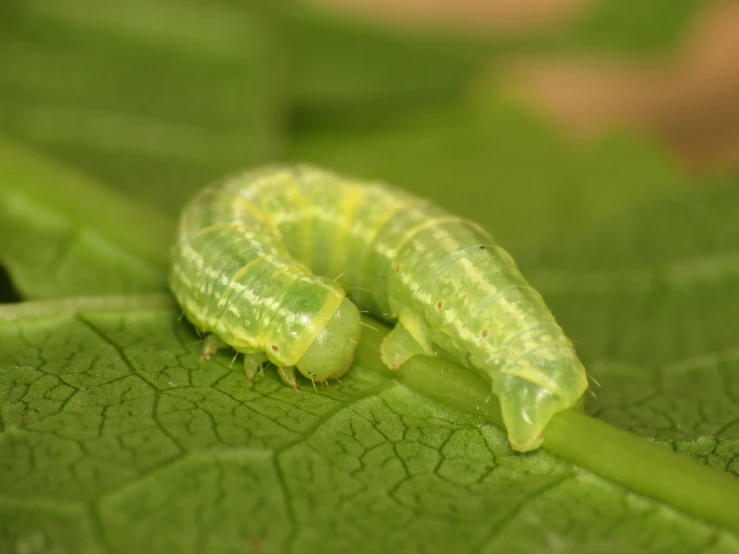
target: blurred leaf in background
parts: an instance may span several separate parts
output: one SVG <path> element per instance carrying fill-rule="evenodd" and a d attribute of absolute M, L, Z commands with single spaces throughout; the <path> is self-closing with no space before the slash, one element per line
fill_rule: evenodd
<path fill-rule="evenodd" d="M 314 12 L 293 4 L 282 3 L 274 15 L 280 22 L 281 39 L 290 55 L 287 93 L 289 134 L 298 134 L 305 128 L 347 127 L 356 129 L 364 126 L 377 127 L 404 113 L 432 105 L 456 102 L 489 54 L 492 44 L 480 38 L 418 32 L 412 33 L 374 27 L 363 22 L 347 20 L 333 15 Z"/>
<path fill-rule="evenodd" d="M 638 0 L 594 0 L 585 3 L 581 12 L 570 24 L 557 26 L 549 31 L 542 31 L 531 37 L 517 40 L 513 43 L 519 48 L 526 47 L 531 50 L 549 51 L 553 50 L 619 54 L 635 57 L 657 56 L 669 50 L 680 36 L 693 17 L 709 3 L 704 0 L 655 0 L 645 3 Z"/>
<path fill-rule="evenodd" d="M 606 36 L 612 48 L 669 43 L 696 2 L 660 3 L 638 8 L 611 1 L 599 3 L 571 26 L 526 38 L 466 37 L 386 29 L 309 10 L 292 2 L 211 2 L 163 0 L 129 2 L 117 5 L 86 0 L 59 3 L 51 0 L 13 0 L 0 5 L 0 127 L 4 134 L 36 147 L 174 215 L 192 192 L 207 182 L 233 170 L 321 148 L 326 135 L 336 134 L 350 150 L 355 136 L 362 145 L 365 134 L 394 134 L 399 122 L 418 113 L 440 138 L 449 119 L 458 119 L 457 128 L 471 115 L 464 96 L 480 70 L 506 52 L 551 47 L 557 41 L 588 49 Z M 481 131 L 503 137 L 518 125 L 514 117 L 501 124 L 493 119 L 477 122 L 468 140 L 479 140 Z M 396 158 L 409 168 L 416 147 L 413 136 L 395 142 Z M 437 163 L 455 165 L 458 151 L 436 152 Z M 418 161 L 419 174 L 410 176 L 409 187 L 421 179 L 430 160 Z M 384 156 L 382 141 L 376 151 L 365 143 L 367 160 Z M 395 173 L 377 168 L 371 175 L 393 177 Z M 636 35 L 633 15 L 644 21 Z M 536 44 L 549 34 L 560 38 Z M 500 139 L 488 148 L 499 148 Z"/>
<path fill-rule="evenodd" d="M 142 0 L 120 3 L 77 0 L 60 3 L 53 0 L 13 0 L 0 4 L 0 129 L 8 136 L 33 145 L 135 196 L 174 213 L 189 195 L 209 181 L 236 167 L 259 164 L 278 155 L 283 101 L 284 58 L 266 13 L 243 3 Z"/>
<path fill-rule="evenodd" d="M 60 165 L 6 141 L 0 141 L 0 258 L 15 282 L 15 288 L 6 287 L 2 295 L 11 298 L 19 294 L 26 298 L 60 298 L 82 294 L 89 295 L 113 292 L 143 292 L 166 289 L 167 252 L 174 236 L 172 220 L 70 168 Z"/>

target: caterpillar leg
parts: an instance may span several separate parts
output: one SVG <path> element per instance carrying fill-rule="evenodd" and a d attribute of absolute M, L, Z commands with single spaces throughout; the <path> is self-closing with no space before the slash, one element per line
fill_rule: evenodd
<path fill-rule="evenodd" d="M 423 355 L 434 356 L 435 352 L 428 328 L 411 310 L 405 310 L 400 313 L 398 322 L 392 331 L 384 339 L 381 346 L 381 358 L 384 364 L 391 369 L 397 369 L 411 357 L 417 355 Z"/>
<path fill-rule="evenodd" d="M 266 354 L 259 352 L 261 353 L 245 354 L 244 359 L 244 369 L 248 380 L 253 385 L 257 374 L 261 369 L 263 365 L 267 360 Z"/>
<path fill-rule="evenodd" d="M 217 335 L 211 333 L 207 335 L 203 343 L 203 351 L 201 357 L 201 361 L 210 361 L 219 349 L 229 346 L 225 342 L 220 339 Z"/>
<path fill-rule="evenodd" d="M 278 367 L 278 372 L 283 382 L 290 386 L 295 390 L 299 390 L 300 388 L 298 384 L 296 370 L 295 372 L 295 367 L 292 366 L 288 367 Z"/>

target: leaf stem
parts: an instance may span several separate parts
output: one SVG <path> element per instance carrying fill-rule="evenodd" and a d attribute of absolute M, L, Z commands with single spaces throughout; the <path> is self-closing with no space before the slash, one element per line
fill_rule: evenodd
<path fill-rule="evenodd" d="M 544 433 L 544 448 L 555 454 L 625 486 L 638 493 L 665 501 L 684 512 L 739 533 L 739 480 L 728 474 L 707 466 L 700 465 L 689 458 L 672 452 L 664 445 L 649 441 L 573 410 L 568 410 L 555 415 Z"/>
<path fill-rule="evenodd" d="M 739 534 L 739 480 L 728 474 L 707 466 L 703 466 L 688 458 L 673 452 L 666 447 L 619 429 L 574 410 L 557 413 L 544 431 L 543 447 L 550 452 L 596 474 L 619 484 L 635 492 L 667 503 L 684 513 Z M 378 371 L 413 390 L 468 413 L 477 414 L 484 420 L 504 430 L 498 399 L 491 395 L 489 382 L 474 372 L 443 359 L 418 356 L 411 359 L 398 371 L 390 371 L 379 360 L 379 353 L 370 351 L 378 348 L 386 330 L 373 333 L 365 332 L 360 344 L 362 364 Z"/>

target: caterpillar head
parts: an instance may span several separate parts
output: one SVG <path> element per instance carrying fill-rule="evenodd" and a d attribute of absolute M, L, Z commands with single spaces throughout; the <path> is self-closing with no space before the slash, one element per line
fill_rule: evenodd
<path fill-rule="evenodd" d="M 360 337 L 360 317 L 356 306 L 349 300 L 345 298 L 332 318 L 311 344 L 304 355 L 296 364 L 297 368 L 301 374 L 310 379 L 317 380 L 322 380 L 330 378 L 338 378 L 345 373 L 353 361 L 355 350 Z"/>

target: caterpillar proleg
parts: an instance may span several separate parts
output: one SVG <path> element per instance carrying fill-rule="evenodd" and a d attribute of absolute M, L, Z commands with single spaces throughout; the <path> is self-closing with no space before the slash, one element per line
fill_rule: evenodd
<path fill-rule="evenodd" d="M 246 171 L 205 188 L 187 204 L 181 216 L 171 264 L 170 285 L 188 320 L 207 333 L 204 358 L 226 344 L 245 354 L 246 375 L 253 380 L 260 365 L 267 360 L 276 365 L 283 380 L 297 388 L 295 370 L 313 381 L 340 377 L 351 365 L 361 329 L 358 307 L 397 325 L 383 341 L 381 352 L 383 363 L 396 370 L 413 355 L 443 355 L 488 376 L 500 403 L 511 446 L 522 452 L 539 447 L 542 431 L 555 413 L 574 406 L 587 388 L 586 373 L 571 344 L 538 293 L 524 279 L 510 255 L 480 225 L 450 214 L 422 199 L 380 183 L 361 181 L 307 165 L 269 167 Z M 340 276 L 343 287 L 332 277 Z"/>

